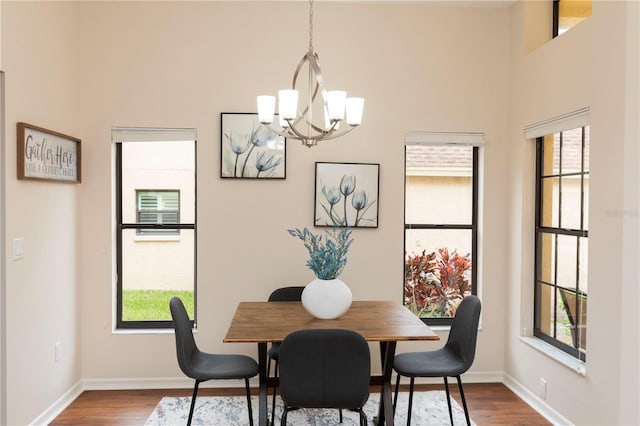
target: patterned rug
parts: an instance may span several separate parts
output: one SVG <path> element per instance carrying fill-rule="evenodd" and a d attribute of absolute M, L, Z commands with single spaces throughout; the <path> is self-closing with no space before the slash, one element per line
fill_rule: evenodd
<path fill-rule="evenodd" d="M 192 425 L 231 426 L 245 426 L 249 424 L 245 397 L 237 396 L 233 397 L 197 397 Z M 412 416 L 412 425 L 416 426 L 427 425 L 449 425 L 449 415 L 444 391 L 414 392 Z M 174 426 L 185 425 L 187 421 L 191 397 L 164 397 L 147 420 L 144 426 Z M 334 426 L 339 424 L 339 415 L 337 410 L 305 409 L 290 412 L 287 417 L 288 426 Z M 395 421 L 397 425 L 405 425 L 408 399 L 408 393 L 401 392 L 398 399 Z M 379 394 L 372 394 L 365 406 L 365 410 L 369 425 L 374 425 L 373 418 L 377 415 Z M 454 425 L 466 425 L 463 408 L 452 398 L 452 406 L 454 421 Z M 359 425 L 358 414 L 347 410 L 343 410 L 343 426 Z M 252 399 L 252 408 L 254 412 L 254 421 L 257 425 L 257 415 L 258 399 L 255 395 Z M 281 405 L 276 404 L 276 425 L 280 425 Z M 269 411 L 272 402 L 269 397 Z"/>

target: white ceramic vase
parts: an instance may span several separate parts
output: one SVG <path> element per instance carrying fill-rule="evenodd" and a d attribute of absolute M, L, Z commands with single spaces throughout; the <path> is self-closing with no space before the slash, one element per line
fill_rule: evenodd
<path fill-rule="evenodd" d="M 350 289 L 344 282 L 339 279 L 324 280 L 317 278 L 306 285 L 302 293 L 301 301 L 306 310 L 313 316 L 320 319 L 334 319 L 339 317 L 345 313 L 351 305 L 352 301 L 352 294 Z"/>

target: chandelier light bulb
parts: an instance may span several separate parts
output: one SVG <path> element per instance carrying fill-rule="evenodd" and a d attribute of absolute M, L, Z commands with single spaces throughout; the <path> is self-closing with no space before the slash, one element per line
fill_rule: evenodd
<path fill-rule="evenodd" d="M 297 116 L 298 96 L 298 90 L 285 89 L 287 90 L 279 90 L 278 95 L 278 111 L 281 117 L 285 120 L 295 120 Z"/>
<path fill-rule="evenodd" d="M 273 121 L 275 109 L 275 96 L 263 96 L 257 96 L 258 118 L 260 123 L 265 124 L 271 124 Z"/>
<path fill-rule="evenodd" d="M 355 97 L 351 97 L 346 99 L 346 121 L 349 126 L 357 126 L 361 124 L 363 115 L 364 98 Z"/>

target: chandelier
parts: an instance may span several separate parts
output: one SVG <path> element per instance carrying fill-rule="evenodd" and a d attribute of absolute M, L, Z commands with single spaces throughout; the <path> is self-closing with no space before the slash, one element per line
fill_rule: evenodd
<path fill-rule="evenodd" d="M 347 97 L 346 91 L 328 91 L 325 86 L 317 55 L 313 47 L 313 0 L 309 0 L 309 49 L 298 64 L 293 75 L 292 89 L 278 90 L 278 101 L 279 129 L 271 126 L 274 120 L 275 106 L 276 100 L 275 96 L 257 96 L 259 122 L 275 133 L 281 136 L 301 141 L 304 146 L 311 147 L 317 145 L 318 141 L 334 139 L 342 136 L 361 124 L 364 102 L 364 98 Z M 300 72 L 306 62 L 308 66 L 308 95 L 307 102 L 303 109 L 298 108 L 299 92 L 296 87 Z M 317 108 L 321 108 L 324 121 L 322 125 L 313 123 L 313 106 L 319 92 L 322 98 L 318 100 Z M 340 125 L 344 120 L 349 127 L 340 129 Z"/>

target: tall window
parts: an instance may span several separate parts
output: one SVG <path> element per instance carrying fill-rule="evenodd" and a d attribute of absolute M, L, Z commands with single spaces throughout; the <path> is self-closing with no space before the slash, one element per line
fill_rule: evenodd
<path fill-rule="evenodd" d="M 535 300 L 534 335 L 582 360 L 586 360 L 587 305 L 588 284 L 587 275 L 588 253 L 589 137 L 589 126 L 585 126 L 537 137 L 536 253 Z"/>
<path fill-rule="evenodd" d="M 592 0 L 553 0 L 553 37 L 557 37 L 584 20 L 591 16 L 592 12 Z"/>
<path fill-rule="evenodd" d="M 120 128 L 112 130 L 116 145 L 116 181 L 117 259 L 116 324 L 118 328 L 172 328 L 169 304 L 170 297 L 178 296 L 183 300 L 191 318 L 195 321 L 196 233 L 196 153 L 195 132 L 188 129 L 124 129 Z"/>
<path fill-rule="evenodd" d="M 429 324 L 450 324 L 459 304 L 467 295 L 476 293 L 477 283 L 476 273 L 478 188 L 478 163 L 479 147 L 466 144 L 443 144 L 452 135 L 446 134 L 426 134 L 424 138 L 432 143 L 417 143 L 407 142 L 405 146 L 405 245 L 404 268 L 404 304 L 413 312 Z M 471 142 L 482 136 L 471 135 Z"/>

